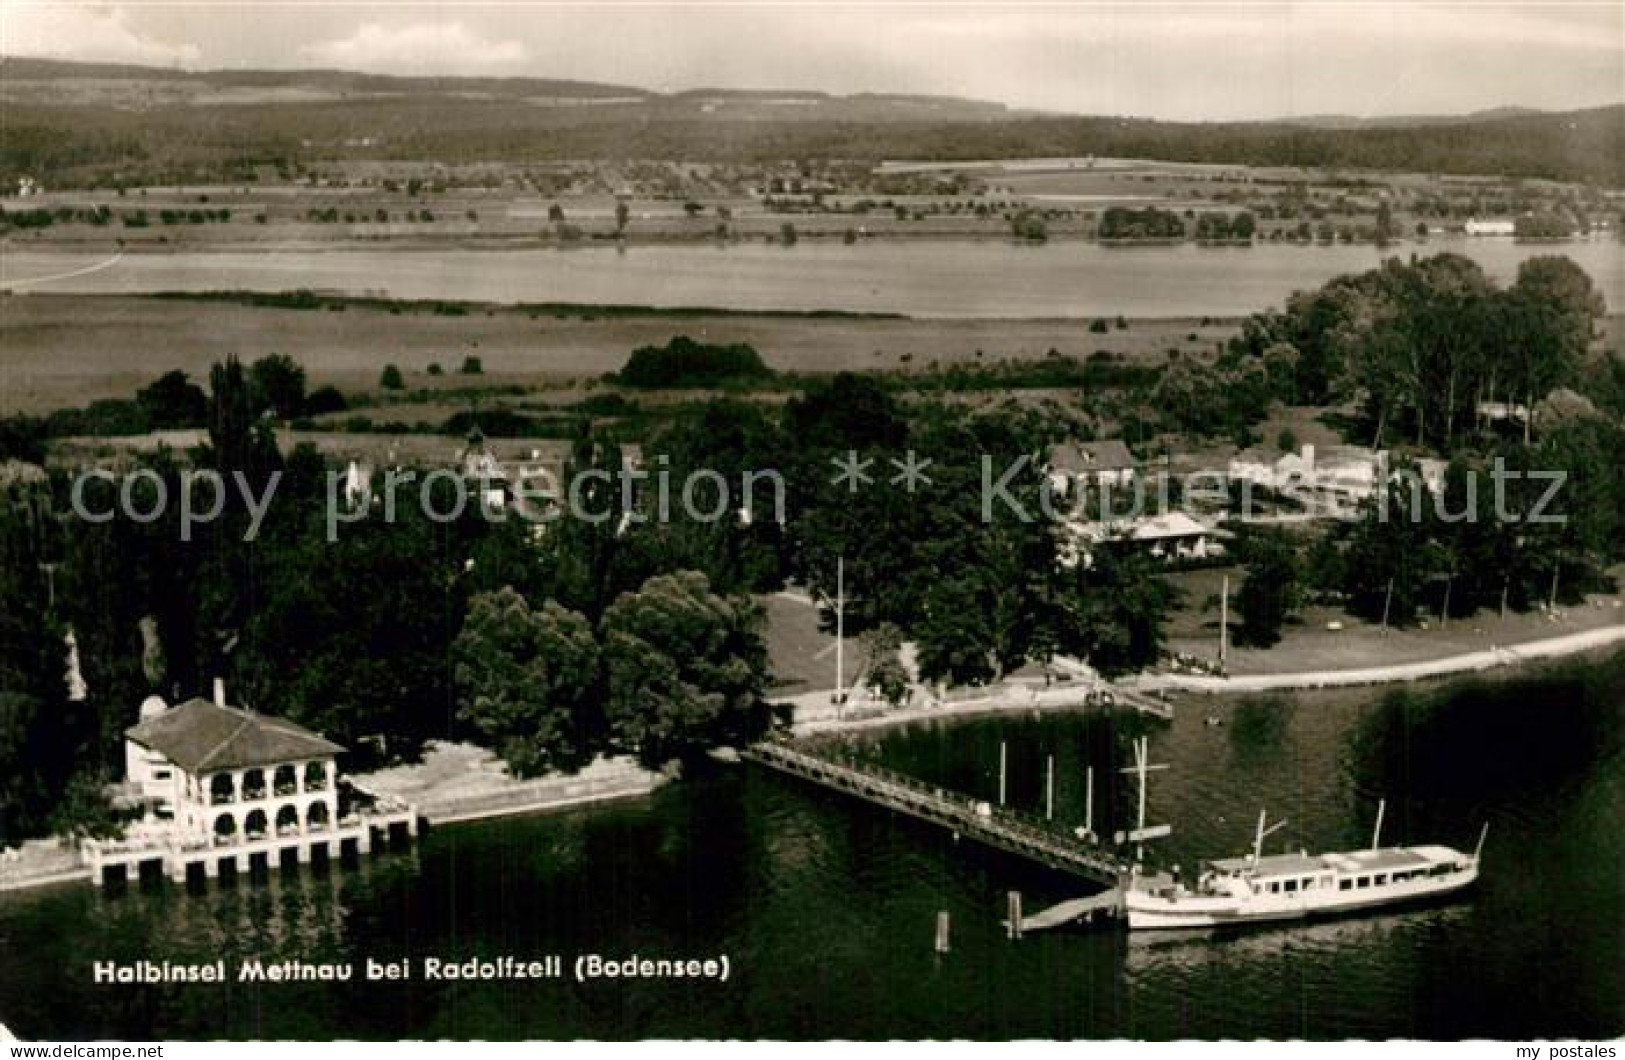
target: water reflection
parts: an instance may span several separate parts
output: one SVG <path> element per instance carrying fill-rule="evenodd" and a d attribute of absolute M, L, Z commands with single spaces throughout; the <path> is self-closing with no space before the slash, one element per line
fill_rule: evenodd
<path fill-rule="evenodd" d="M 1616 946 L 1625 930 L 1625 755 L 1619 754 L 1625 661 L 1570 678 L 1508 681 L 1502 695 L 1475 688 L 1443 708 L 1395 707 L 1366 689 L 1240 703 L 1187 701 L 1171 726 L 1125 715 L 1068 712 L 923 724 L 850 742 L 842 750 L 982 799 L 997 798 L 1000 744 L 1006 745 L 1008 803 L 1042 817 L 1053 759 L 1057 826 L 1081 824 L 1091 767 L 1097 830 L 1123 828 L 1136 810 L 1129 746 L 1148 733 L 1153 760 L 1173 765 L 1150 784 L 1148 818 L 1175 826 L 1156 854 L 1184 865 L 1248 849 L 1260 805 L 1293 823 L 1269 845 L 1344 850 L 1368 844 L 1377 794 L 1388 797 L 1387 841 L 1471 846 L 1484 819 L 1493 823 L 1479 889 L 1457 905 L 1191 939 L 1100 930 L 1003 937 L 1005 892 L 1020 889 L 1031 910 L 1082 893 L 1080 882 L 799 781 L 750 767 L 718 770 L 633 801 L 564 814 L 510 818 L 431 830 L 417 847 L 326 871 L 307 869 L 185 891 L 172 885 L 115 895 L 77 886 L 0 897 L 0 1016 L 31 1037 L 762 1037 L 1602 1037 L 1625 1025 L 1625 971 Z M 439 983 L 101 987 L 90 984 L 91 960 L 377 960 L 589 952 L 617 955 L 731 955 L 737 976 L 725 989 L 653 981 L 588 984 Z M 951 915 L 951 952 L 935 954 L 932 934 L 939 911 Z"/>
<path fill-rule="evenodd" d="M 1319 922 L 1273 925 L 1247 929 L 1216 929 L 1130 932 L 1124 952 L 1124 972 L 1131 977 L 1157 974 L 1172 967 L 1188 971 L 1202 965 L 1275 960 L 1284 957 L 1300 958 L 1315 952 L 1336 960 L 1336 950 L 1366 948 L 1394 940 L 1396 934 L 1447 930 L 1464 923 L 1470 915 L 1471 895 L 1454 897 L 1450 902 L 1389 914 L 1353 916 Z"/>

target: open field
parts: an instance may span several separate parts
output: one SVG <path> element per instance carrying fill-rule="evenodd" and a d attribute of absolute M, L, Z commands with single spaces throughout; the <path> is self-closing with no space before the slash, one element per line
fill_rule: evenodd
<path fill-rule="evenodd" d="M 1131 322 L 1129 328 L 1096 335 L 1080 320 L 954 320 L 826 318 L 740 314 L 562 318 L 497 306 L 456 317 L 351 305 L 341 313 L 135 297 L 31 294 L 0 299 L 0 413 L 80 406 L 98 398 L 127 397 L 173 367 L 205 380 L 210 365 L 230 353 L 247 361 L 273 353 L 288 353 L 306 367 L 311 387 L 332 384 L 347 392 L 372 392 L 386 363 L 399 365 L 410 389 L 511 385 L 562 389 L 621 367 L 632 349 L 683 334 L 708 342 L 749 342 L 775 369 L 808 372 L 916 368 L 944 364 L 1040 359 L 1051 349 L 1081 358 L 1103 348 L 1132 360 L 1159 359 L 1168 346 L 1209 347 L 1234 332 L 1234 323 L 1177 319 Z M 485 375 L 473 378 L 455 373 L 465 356 L 481 357 Z M 431 378 L 425 370 L 437 362 L 448 374 Z"/>

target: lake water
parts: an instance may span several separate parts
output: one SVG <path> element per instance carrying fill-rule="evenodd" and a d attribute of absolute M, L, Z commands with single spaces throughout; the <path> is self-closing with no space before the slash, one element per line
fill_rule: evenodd
<path fill-rule="evenodd" d="M 790 247 L 763 244 L 602 247 L 568 250 L 327 250 L 187 251 L 129 254 L 117 258 L 8 248 L 0 258 L 0 285 L 24 290 L 105 293 L 141 293 L 232 288 L 271 291 L 305 288 L 419 298 L 797 310 L 831 309 L 943 317 L 1232 316 L 1279 304 L 1294 290 L 1316 287 L 1334 276 L 1371 268 L 1390 255 L 1450 251 L 1470 256 L 1501 282 L 1511 280 L 1519 262 L 1535 254 L 1565 253 L 1588 271 L 1615 311 L 1625 307 L 1625 245 L 1599 240 L 1548 245 L 1460 238 L 1380 250 L 1372 246 L 1112 247 L 1074 241 L 1028 247 L 1000 241 L 878 241 L 856 245 L 809 241 Z"/>
<path fill-rule="evenodd" d="M 1173 725 L 1074 713 L 919 725 L 848 744 L 844 750 L 992 799 L 1000 742 L 1010 745 L 1010 801 L 1039 810 L 1046 756 L 1056 756 L 1059 816 L 1080 819 L 1084 768 L 1096 768 L 1098 826 L 1121 827 L 1132 813 L 1132 783 L 1120 774 L 1136 732 L 1150 732 L 1152 759 L 1174 767 L 1152 776 L 1150 818 L 1175 826 L 1159 853 L 1183 864 L 1247 849 L 1260 805 L 1290 822 L 1267 846 L 1354 847 L 1367 843 L 1378 791 L 1388 795 L 1387 842 L 1441 842 L 1470 849 L 1484 820 L 1492 824 L 1482 885 L 1468 897 L 1431 907 L 1232 935 L 1133 936 L 1107 929 L 1004 938 L 1004 892 L 1021 889 L 1029 910 L 1081 892 L 1077 883 L 803 783 L 745 765 L 670 786 L 648 799 L 582 811 L 438 828 L 411 851 L 387 854 L 350 871 L 305 871 L 191 893 L 168 887 L 104 895 L 87 886 L 0 897 L 0 1018 L 24 1037 L 852 1037 L 1613 1037 L 1625 1029 L 1625 757 L 1620 748 L 1625 672 L 1480 687 L 1431 717 L 1377 710 L 1378 693 L 1324 695 L 1260 706 L 1185 700 Z M 729 956 L 730 982 L 600 982 L 91 986 L 90 960 L 342 960 L 562 955 Z M 952 952 L 938 956 L 931 943 L 938 909 L 952 914 Z"/>

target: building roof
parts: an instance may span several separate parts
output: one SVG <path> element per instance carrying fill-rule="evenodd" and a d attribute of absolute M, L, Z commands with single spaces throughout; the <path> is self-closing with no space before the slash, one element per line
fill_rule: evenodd
<path fill-rule="evenodd" d="M 1288 853 L 1279 855 L 1266 855 L 1255 861 L 1250 857 L 1239 857 L 1213 860 L 1210 864 L 1219 872 L 1228 873 L 1251 871 L 1256 875 L 1265 877 L 1314 874 L 1325 870 L 1330 867 L 1323 857 L 1298 853 Z"/>
<path fill-rule="evenodd" d="M 1135 524 L 1130 535 L 1134 540 L 1156 540 L 1205 535 L 1210 533 L 1210 529 L 1182 512 L 1174 511 L 1142 520 Z"/>
<path fill-rule="evenodd" d="M 1120 440 L 1070 442 L 1050 447 L 1047 458 L 1052 471 L 1069 473 L 1111 471 L 1137 468 L 1138 463 L 1124 442 Z"/>
<path fill-rule="evenodd" d="M 1118 521 L 1068 522 L 1067 527 L 1074 536 L 1096 541 L 1119 540 L 1146 542 L 1204 536 L 1219 536 L 1217 532 L 1182 512 L 1174 511 L 1158 515 Z"/>
<path fill-rule="evenodd" d="M 196 698 L 129 728 L 125 734 L 131 741 L 160 753 L 187 772 L 196 773 L 271 765 L 331 756 L 342 752 L 344 748 L 286 719 L 255 714 L 232 707 L 223 707 L 202 698 Z"/>

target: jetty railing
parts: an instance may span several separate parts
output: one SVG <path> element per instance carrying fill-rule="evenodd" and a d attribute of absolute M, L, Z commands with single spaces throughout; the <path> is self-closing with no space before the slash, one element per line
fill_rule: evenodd
<path fill-rule="evenodd" d="M 1116 884 L 1125 867 L 1108 851 L 1031 816 L 932 785 L 876 765 L 841 762 L 781 743 L 760 743 L 743 752 L 747 759 L 914 817 L 952 829 L 958 835 L 1098 883 Z"/>

